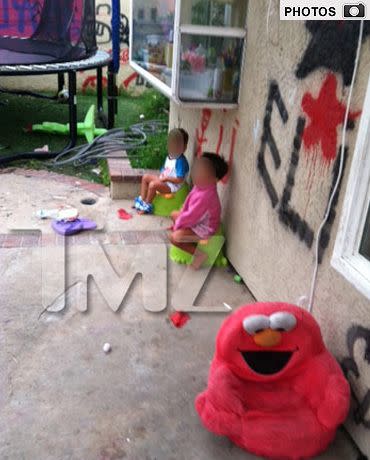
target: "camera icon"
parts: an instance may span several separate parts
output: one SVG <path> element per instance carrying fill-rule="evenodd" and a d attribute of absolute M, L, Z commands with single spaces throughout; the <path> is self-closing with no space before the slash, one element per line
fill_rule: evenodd
<path fill-rule="evenodd" d="M 346 18 L 358 18 L 360 19 L 365 17 L 365 5 L 362 3 L 358 3 L 356 4 L 348 4 L 344 5 L 343 10 L 343 17 Z"/>

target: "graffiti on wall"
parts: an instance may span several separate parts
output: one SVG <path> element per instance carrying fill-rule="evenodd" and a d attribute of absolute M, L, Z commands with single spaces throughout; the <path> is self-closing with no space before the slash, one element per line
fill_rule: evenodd
<path fill-rule="evenodd" d="M 306 78 L 311 72 L 321 68 L 340 73 L 343 78 L 343 84 L 346 86 L 350 85 L 354 68 L 355 59 L 358 42 L 360 21 L 306 21 L 306 27 L 311 35 L 310 41 L 296 70 L 296 74 L 297 78 L 302 79 Z M 364 21 L 363 40 L 370 34 L 370 21 Z"/>
<path fill-rule="evenodd" d="M 338 135 L 344 123 L 346 106 L 337 96 L 338 83 L 336 73 L 342 75 L 343 87 L 351 83 L 358 43 L 360 22 L 356 21 L 306 21 L 306 27 L 310 33 L 310 39 L 296 70 L 296 78 L 303 79 L 315 71 L 324 69 L 323 82 L 318 90 L 306 92 L 302 98 L 301 104 L 302 114 L 298 116 L 283 192 L 280 198 L 276 185 L 282 161 L 282 157 L 277 146 L 271 124 L 272 111 L 276 108 L 283 126 L 287 124 L 289 117 L 288 111 L 276 81 L 270 83 L 265 111 L 260 148 L 257 157 L 257 167 L 273 208 L 278 212 L 279 220 L 305 243 L 308 248 L 312 247 L 314 239 L 314 231 L 310 224 L 302 217 L 306 212 L 299 212 L 291 205 L 291 198 L 297 181 L 296 176 L 302 150 L 310 161 L 311 166 L 315 167 L 318 161 L 325 166 L 323 170 L 326 175 L 331 167 L 331 181 L 329 197 L 325 204 L 325 211 L 337 180 L 339 171 L 341 146 L 338 146 Z M 341 184 L 341 180 L 333 201 L 328 220 L 322 232 L 319 243 L 319 261 L 321 262 L 325 249 L 329 246 L 330 233 L 336 214 L 336 207 Z M 350 112 L 346 129 L 353 129 L 361 111 Z M 370 34 L 370 21 L 364 21 L 363 40 Z M 266 160 L 267 150 L 271 156 L 272 164 L 268 169 Z M 344 147 L 344 169 L 348 154 L 346 145 Z M 310 171 L 309 178 L 313 176 Z"/>
<path fill-rule="evenodd" d="M 311 226 L 291 204 L 291 198 L 296 182 L 296 174 L 299 164 L 302 147 L 307 129 L 313 123 L 307 123 L 307 119 L 299 115 L 296 126 L 286 179 L 281 197 L 280 198 L 272 176 L 272 172 L 267 169 L 266 158 L 267 149 L 270 153 L 275 172 L 281 169 L 282 156 L 277 146 L 272 128 L 271 121 L 273 110 L 277 110 L 280 118 L 285 126 L 289 118 L 288 112 L 277 82 L 272 80 L 269 89 L 264 118 L 260 149 L 257 158 L 257 167 L 273 208 L 277 211 L 280 221 L 303 241 L 308 248 L 312 247 L 314 239 L 314 231 Z M 319 261 L 321 262 L 324 252 L 329 243 L 331 230 L 336 214 L 336 207 L 341 186 L 341 181 L 334 199 L 329 217 L 320 238 L 319 247 Z M 335 159 L 332 175 L 329 198 L 331 194 L 338 177 L 340 156 L 335 153 L 331 159 Z M 322 123 L 320 131 L 316 126 L 317 134 L 315 138 L 315 146 L 325 134 L 321 130 L 333 129 Z M 334 147 L 337 151 L 336 134 Z M 348 155 L 345 149 L 345 160 Z M 332 99 L 328 102 L 332 104 Z"/>
<path fill-rule="evenodd" d="M 108 2 L 103 4 L 98 4 L 96 7 L 96 14 L 97 18 L 96 23 L 96 33 L 97 41 L 99 45 L 105 45 L 110 43 L 112 38 L 112 31 L 110 22 L 106 22 L 102 18 L 111 16 L 111 6 Z M 121 13 L 120 27 L 119 28 L 120 43 L 129 46 L 129 21 L 126 15 Z"/>
<path fill-rule="evenodd" d="M 111 24 L 106 22 L 100 18 L 104 17 L 102 16 L 110 17 L 111 13 L 111 4 L 98 4 L 96 7 L 96 37 L 98 45 L 105 45 L 111 43 L 112 35 Z"/>
<path fill-rule="evenodd" d="M 119 31 L 121 49 L 120 52 L 120 61 L 121 69 L 117 83 L 118 87 L 125 89 L 134 86 L 149 86 L 144 79 L 129 67 L 129 34 L 130 36 L 129 20 L 127 16 L 121 13 Z M 110 3 L 98 3 L 96 7 L 96 34 L 98 46 L 105 48 L 111 43 L 112 38 L 111 15 L 112 11 Z M 84 77 L 81 88 L 83 93 L 96 89 L 96 76 L 88 74 L 88 76 Z M 106 85 L 106 81 L 103 81 L 104 88 Z M 112 50 L 108 49 L 109 53 Z"/>
<path fill-rule="evenodd" d="M 288 120 L 288 113 L 280 93 L 279 87 L 276 81 L 271 81 L 265 110 L 265 114 L 263 124 L 263 133 L 261 139 L 261 146 L 258 155 L 257 167 L 264 182 L 265 186 L 273 207 L 274 209 L 279 201 L 277 192 L 272 182 L 271 176 L 266 167 L 265 155 L 267 146 L 268 147 L 272 157 L 275 169 L 279 169 L 281 164 L 281 159 L 271 127 L 271 119 L 274 103 L 277 106 L 281 120 L 286 124 Z"/>
<path fill-rule="evenodd" d="M 306 127 L 303 134 L 303 143 L 307 152 L 315 154 L 320 151 L 324 163 L 329 164 L 336 158 L 337 142 L 337 128 L 343 124 L 345 116 L 346 106 L 337 99 L 337 81 L 334 74 L 328 74 L 320 90 L 317 98 L 315 98 L 309 93 L 304 94 L 301 105 L 303 112 L 307 115 L 309 122 Z M 359 116 L 361 112 L 349 112 L 349 120 L 348 127 L 353 128 L 355 119 Z"/>
<path fill-rule="evenodd" d="M 227 158 L 229 169 L 227 175 L 220 181 L 225 185 L 229 182 L 232 171 L 237 136 L 240 124 L 238 118 L 235 118 L 231 130 L 231 135 L 226 139 L 225 133 L 225 128 L 223 123 L 218 124 L 218 130 L 217 143 L 215 148 L 210 147 L 210 150 L 215 152 L 218 156 L 222 154 L 225 138 L 229 143 L 229 153 Z M 195 156 L 197 157 L 201 156 L 205 149 L 205 147 L 208 143 L 207 131 L 210 125 L 212 117 L 212 111 L 207 108 L 202 110 L 199 126 L 196 129 L 195 135 L 196 145 Z M 226 109 L 223 113 L 227 113 Z"/>
<path fill-rule="evenodd" d="M 354 325 L 347 331 L 347 341 L 348 355 L 341 363 L 343 371 L 347 378 L 351 378 L 360 379 L 363 367 L 367 368 L 370 364 L 370 330 L 358 325 Z M 355 400 L 355 406 L 353 409 L 353 415 L 355 423 L 359 425 L 363 425 L 365 428 L 370 429 L 370 388 L 366 388 L 362 395 L 357 394 L 352 390 L 353 399 Z M 359 356 L 355 349 L 362 345 L 363 349 L 363 353 Z"/>

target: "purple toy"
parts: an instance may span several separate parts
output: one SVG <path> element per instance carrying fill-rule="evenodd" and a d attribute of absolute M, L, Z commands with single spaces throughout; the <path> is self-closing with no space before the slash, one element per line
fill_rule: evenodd
<path fill-rule="evenodd" d="M 94 230 L 97 226 L 95 222 L 91 220 L 83 218 L 79 218 L 73 221 L 62 221 L 52 220 L 52 227 L 56 233 L 64 236 L 68 236 L 76 234 L 83 231 Z"/>

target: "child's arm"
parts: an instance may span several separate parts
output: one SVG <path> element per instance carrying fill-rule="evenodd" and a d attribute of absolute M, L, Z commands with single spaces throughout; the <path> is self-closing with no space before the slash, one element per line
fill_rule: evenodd
<path fill-rule="evenodd" d="M 182 211 L 175 223 L 174 230 L 186 228 L 190 228 L 198 223 L 205 213 L 208 207 L 208 203 L 203 200 L 199 197 L 195 197 L 188 202 L 187 208 Z"/>

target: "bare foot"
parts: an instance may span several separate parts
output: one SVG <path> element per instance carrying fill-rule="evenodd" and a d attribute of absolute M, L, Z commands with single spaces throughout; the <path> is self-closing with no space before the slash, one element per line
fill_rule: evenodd
<path fill-rule="evenodd" d="M 194 254 L 192 263 L 191 263 L 190 267 L 195 270 L 198 270 L 203 264 L 206 260 L 207 260 L 208 256 L 207 254 L 199 250 L 197 250 Z"/>

